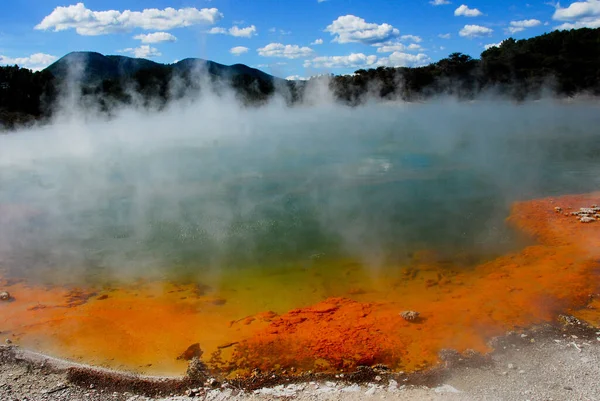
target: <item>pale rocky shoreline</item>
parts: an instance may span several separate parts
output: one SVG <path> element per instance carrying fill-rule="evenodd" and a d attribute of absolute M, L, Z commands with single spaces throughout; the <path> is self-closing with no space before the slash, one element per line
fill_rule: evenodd
<path fill-rule="evenodd" d="M 256 389 L 250 387 L 243 389 L 227 382 L 186 389 L 178 385 L 178 391 L 161 396 L 150 397 L 148 383 L 158 378 L 128 377 L 119 385 L 126 385 L 131 378 L 145 384 L 129 391 L 118 391 L 119 383 L 96 380 L 99 376 L 92 375 L 84 380 L 73 380 L 72 369 L 78 369 L 82 366 L 46 357 L 11 346 L 0 346 L 0 400 L 15 401 L 35 401 L 114 400 L 118 401 L 231 400 L 361 400 L 365 399 L 416 400 L 600 400 L 600 330 L 571 324 L 567 326 L 546 326 L 519 333 L 510 333 L 505 337 L 495 339 L 493 343 L 496 350 L 490 355 L 464 359 L 452 352 L 446 353 L 444 365 L 425 373 L 411 376 L 384 373 L 369 377 L 368 381 L 350 382 L 341 377 L 315 377 L 292 381 L 288 384 L 277 384 Z M 110 371 L 98 369 L 100 375 Z"/>

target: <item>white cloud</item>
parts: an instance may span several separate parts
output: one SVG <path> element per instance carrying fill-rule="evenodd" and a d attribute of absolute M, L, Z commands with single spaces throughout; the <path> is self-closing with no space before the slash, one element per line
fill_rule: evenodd
<path fill-rule="evenodd" d="M 230 49 L 230 53 L 236 56 L 246 53 L 249 51 L 249 48 L 242 46 L 237 46 Z"/>
<path fill-rule="evenodd" d="M 132 54 L 135 58 L 148 58 L 157 57 L 162 55 L 157 48 L 152 47 L 149 45 L 142 45 L 136 48 L 128 48 L 117 51 L 123 53 L 128 53 Z"/>
<path fill-rule="evenodd" d="M 0 66 L 9 65 L 18 65 L 21 67 L 30 69 L 35 71 L 44 69 L 58 59 L 57 57 L 49 54 L 41 53 L 36 53 L 26 57 L 21 57 L 13 58 L 1 55 L 0 56 Z"/>
<path fill-rule="evenodd" d="M 399 36 L 399 30 L 386 23 L 380 24 L 372 23 L 368 23 L 363 19 L 353 15 L 348 15 L 344 16 L 340 16 L 324 30 L 335 36 L 334 42 L 343 43 L 356 43 L 372 44 L 384 42 Z"/>
<path fill-rule="evenodd" d="M 277 57 L 293 59 L 310 56 L 313 52 L 312 48 L 306 47 L 301 47 L 297 45 L 284 45 L 280 43 L 270 43 L 264 47 L 257 50 L 260 56 L 267 57 Z"/>
<path fill-rule="evenodd" d="M 225 28 L 219 27 L 214 27 L 207 31 L 207 33 L 212 34 L 227 34 L 228 32 Z"/>
<path fill-rule="evenodd" d="M 228 29 L 228 30 L 224 28 L 220 27 L 214 27 L 210 29 L 207 33 L 212 34 L 226 34 L 236 37 L 244 37 L 249 38 L 255 35 L 257 31 L 255 25 L 250 26 L 245 28 L 239 28 L 238 26 L 234 26 Z"/>
<path fill-rule="evenodd" d="M 489 28 L 477 25 L 466 25 L 458 32 L 461 37 L 473 38 L 477 37 L 490 36 L 493 32 L 493 30 Z"/>
<path fill-rule="evenodd" d="M 253 24 L 251 26 L 243 28 L 238 28 L 240 27 L 234 26 L 229 29 L 229 33 L 231 36 L 238 37 L 244 37 L 249 38 L 255 35 L 256 35 L 256 28 Z"/>
<path fill-rule="evenodd" d="M 143 43 L 148 44 L 152 44 L 164 42 L 174 42 L 178 39 L 173 35 L 166 32 L 155 32 L 148 34 L 142 34 L 134 36 L 134 39 L 140 40 Z"/>
<path fill-rule="evenodd" d="M 328 0 L 317 0 L 318 3 L 321 3 L 326 1 Z"/>
<path fill-rule="evenodd" d="M 411 54 L 400 52 L 394 52 L 389 56 L 385 58 L 381 58 L 377 64 L 382 65 L 393 67 L 416 67 L 425 65 L 430 63 L 431 59 L 427 55 L 422 53 L 416 54 Z"/>
<path fill-rule="evenodd" d="M 387 53 L 407 51 L 415 51 L 422 50 L 421 46 L 415 43 L 411 43 L 410 45 L 406 45 L 398 42 L 389 42 L 376 46 L 378 47 L 377 52 L 380 53 Z"/>
<path fill-rule="evenodd" d="M 507 31 L 511 33 L 515 33 L 523 31 L 528 28 L 535 27 L 541 25 L 541 21 L 540 21 L 536 19 L 528 19 L 530 20 L 512 21 L 511 20 L 510 25 L 507 29 Z"/>
<path fill-rule="evenodd" d="M 564 23 L 556 27 L 556 29 L 575 29 L 585 27 L 592 28 L 596 28 L 600 27 L 600 0 L 588 0 L 586 1 L 573 2 L 568 7 L 563 8 L 558 5 L 553 16 L 553 20 L 560 21 L 564 21 Z"/>
<path fill-rule="evenodd" d="M 498 42 L 500 43 L 493 43 L 484 45 L 485 50 L 487 50 L 493 47 L 500 47 L 502 43 L 503 42 Z"/>
<path fill-rule="evenodd" d="M 459 6 L 454 12 L 455 17 L 456 16 L 475 17 L 477 17 L 483 15 L 481 11 L 476 8 L 471 9 L 466 5 L 462 4 L 464 5 Z"/>
<path fill-rule="evenodd" d="M 447 0 L 431 0 L 430 3 L 431 4 L 435 6 L 451 4 L 451 2 Z"/>
<path fill-rule="evenodd" d="M 400 40 L 408 41 L 412 41 L 418 43 L 422 42 L 422 38 L 418 36 L 414 35 L 402 35 L 401 37 L 400 35 Z"/>
<path fill-rule="evenodd" d="M 161 10 L 157 9 L 145 9 L 141 12 L 128 10 L 120 11 L 116 10 L 98 11 L 93 11 L 85 7 L 83 3 L 63 7 L 57 7 L 37 25 L 34 29 L 60 31 L 75 29 L 78 34 L 88 36 L 100 35 L 128 31 L 135 28 L 139 28 L 147 30 L 167 30 L 201 24 L 213 24 L 219 21 L 223 16 L 216 8 L 205 8 L 201 9 L 191 8 L 174 9 L 169 7 Z"/>
<path fill-rule="evenodd" d="M 312 41 L 311 45 L 319 45 L 323 44 L 323 39 L 319 39 L 321 38 L 317 39 L 313 42 Z"/>
<path fill-rule="evenodd" d="M 304 65 L 305 68 L 311 67 L 316 68 L 365 68 L 377 66 L 378 57 L 375 55 L 370 55 L 368 56 L 362 53 L 353 53 L 346 56 L 326 56 L 316 57 L 311 60 L 305 60 Z"/>
<path fill-rule="evenodd" d="M 299 81 L 297 80 L 304 81 L 310 79 L 299 75 L 293 75 L 285 78 L 286 80 Z"/>
<path fill-rule="evenodd" d="M 445 33 L 447 34 L 439 34 L 438 37 L 444 39 L 449 39 L 451 38 L 451 34 L 449 33 Z"/>
<path fill-rule="evenodd" d="M 305 68 L 313 67 L 314 68 L 374 68 L 380 66 L 398 67 L 407 66 L 421 66 L 430 62 L 430 58 L 424 54 L 410 54 L 396 51 L 388 56 L 379 58 L 375 55 L 366 55 L 362 53 L 355 53 L 345 56 L 326 56 L 316 57 L 311 60 L 305 60 L 304 65 Z"/>

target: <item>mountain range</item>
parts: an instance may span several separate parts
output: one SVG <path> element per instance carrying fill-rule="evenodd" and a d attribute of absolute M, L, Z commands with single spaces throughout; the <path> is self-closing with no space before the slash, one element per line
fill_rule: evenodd
<path fill-rule="evenodd" d="M 253 78 L 268 81 L 282 80 L 257 69 L 249 67 L 243 64 L 236 64 L 229 66 L 207 60 L 195 58 L 187 58 L 172 64 L 162 64 L 146 59 L 129 57 L 117 55 L 105 55 L 95 52 L 71 52 L 44 69 L 58 79 L 66 79 L 70 72 L 76 74 L 77 65 L 82 67 L 80 79 L 85 84 L 91 84 L 107 80 L 117 80 L 132 77 L 141 70 L 160 69 L 171 72 L 183 73 L 196 70 L 206 71 L 210 74 L 222 78 L 231 78 L 244 75 Z"/>

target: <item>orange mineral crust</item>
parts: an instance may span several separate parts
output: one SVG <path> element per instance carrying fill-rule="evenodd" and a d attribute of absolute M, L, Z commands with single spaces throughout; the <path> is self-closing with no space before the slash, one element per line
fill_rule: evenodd
<path fill-rule="evenodd" d="M 395 368 L 410 371 L 434 364 L 441 349 L 487 351 L 486 340 L 513 328 L 551 320 L 561 311 L 584 306 L 598 289 L 597 258 L 600 242 L 600 224 L 583 224 L 568 212 L 600 202 L 600 193 L 515 203 L 509 222 L 538 239 L 539 245 L 529 247 L 518 253 L 504 256 L 479 266 L 471 271 L 440 280 L 431 285 L 431 281 L 395 283 L 385 303 L 357 302 L 342 298 L 331 298 L 311 307 L 291 311 L 274 320 L 268 327 L 238 345 L 233 360 L 235 369 L 249 369 L 256 367 L 266 370 L 278 368 L 299 367 L 305 369 L 353 369 L 362 364 L 383 363 Z M 408 322 L 398 314 L 407 309 L 420 311 L 418 321 Z M 593 310 L 588 308 L 585 315 L 590 321 Z"/>
<path fill-rule="evenodd" d="M 13 299 L 0 302 L 0 336 L 25 347 L 86 363 L 153 374 L 182 374 L 187 367 L 185 357 L 191 349 L 213 368 L 231 374 L 250 374 L 253 369 L 350 370 L 358 366 L 382 363 L 399 370 L 414 371 L 436 364 L 441 349 L 488 351 L 487 340 L 508 330 L 551 320 L 559 313 L 566 311 L 595 324 L 599 323 L 598 300 L 598 262 L 600 247 L 600 221 L 585 223 L 570 213 L 600 203 L 600 193 L 517 202 L 513 207 L 507 223 L 537 239 L 535 245 L 473 267 L 439 261 L 434 252 L 418 252 L 408 265 L 371 268 L 355 261 L 326 261 L 308 268 L 244 269 L 209 277 L 198 277 L 197 283 L 181 285 L 170 282 L 153 281 L 80 288 L 47 287 L 0 278 L 0 291 L 9 291 Z M 418 319 L 406 319 L 400 314 L 405 311 L 417 311 Z"/>

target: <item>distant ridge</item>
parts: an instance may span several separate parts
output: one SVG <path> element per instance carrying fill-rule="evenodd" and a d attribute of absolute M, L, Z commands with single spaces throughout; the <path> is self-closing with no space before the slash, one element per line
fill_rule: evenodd
<path fill-rule="evenodd" d="M 71 52 L 44 69 L 50 72 L 57 79 L 66 79 L 70 72 L 80 73 L 81 81 L 88 84 L 100 82 L 104 80 L 117 80 L 130 77 L 142 70 L 153 69 L 163 69 L 168 72 L 186 73 L 198 70 L 205 70 L 210 74 L 222 78 L 234 79 L 239 76 L 245 76 L 270 82 L 285 80 L 273 76 L 257 69 L 241 64 L 236 64 L 229 66 L 198 58 L 187 58 L 173 64 L 164 64 L 141 58 L 135 58 L 117 55 L 105 55 L 95 52 Z M 83 70 L 78 72 L 75 66 L 82 66 Z"/>

